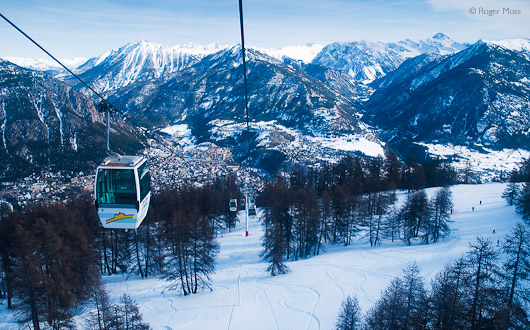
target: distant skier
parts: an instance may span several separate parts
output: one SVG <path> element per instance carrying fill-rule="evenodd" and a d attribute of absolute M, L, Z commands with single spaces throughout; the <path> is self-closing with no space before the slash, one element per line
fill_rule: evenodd
<path fill-rule="evenodd" d="M 496 233 L 495 229 L 493 229 L 492 234 L 495 234 Z"/>
<path fill-rule="evenodd" d="M 472 208 L 472 212 L 474 212 L 474 205 Z"/>
<path fill-rule="evenodd" d="M 482 203 L 481 199 L 479 205 L 483 204 Z"/>

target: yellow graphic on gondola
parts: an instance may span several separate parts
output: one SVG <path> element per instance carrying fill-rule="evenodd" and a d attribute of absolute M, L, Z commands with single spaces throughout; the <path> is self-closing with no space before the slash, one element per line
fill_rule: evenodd
<path fill-rule="evenodd" d="M 107 224 L 115 221 L 129 218 L 133 218 L 135 216 L 133 215 L 124 215 L 126 214 L 119 212 L 121 213 L 114 214 L 116 215 L 112 218 L 107 220 L 106 221 Z"/>

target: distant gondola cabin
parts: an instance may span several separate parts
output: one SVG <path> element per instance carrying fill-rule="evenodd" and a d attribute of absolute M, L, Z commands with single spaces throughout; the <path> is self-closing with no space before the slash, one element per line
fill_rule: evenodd
<path fill-rule="evenodd" d="M 237 199 L 230 199 L 229 204 L 229 208 L 231 212 L 233 212 L 237 211 Z"/>
<path fill-rule="evenodd" d="M 136 229 L 141 224 L 147 213 L 150 201 L 150 173 L 145 158 L 140 156 L 113 156 L 105 159 L 103 163 L 97 168 L 94 191 L 96 207 L 101 224 L 104 228 L 119 229 Z"/>
<path fill-rule="evenodd" d="M 256 209 L 255 205 L 250 205 L 248 209 L 248 216 L 251 217 L 256 217 L 257 215 Z"/>

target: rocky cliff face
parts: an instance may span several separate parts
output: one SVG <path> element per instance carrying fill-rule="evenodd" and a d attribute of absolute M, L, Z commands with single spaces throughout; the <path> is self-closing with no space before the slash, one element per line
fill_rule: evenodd
<path fill-rule="evenodd" d="M 104 138 L 103 116 L 97 112 L 92 101 L 80 92 L 44 73 L 22 68 L 6 61 L 0 61 L 0 177 L 7 178 L 23 176 L 42 171 L 77 170 L 87 170 L 93 166 L 88 162 L 99 162 L 104 156 L 103 142 Z M 118 150 L 132 151 L 141 148 L 141 144 L 135 140 L 134 131 L 121 121 L 113 130 L 111 141 Z"/>

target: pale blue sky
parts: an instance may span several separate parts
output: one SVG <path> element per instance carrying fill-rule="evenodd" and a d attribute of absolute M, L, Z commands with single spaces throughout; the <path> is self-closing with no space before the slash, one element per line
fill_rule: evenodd
<path fill-rule="evenodd" d="M 459 42 L 474 42 L 479 39 L 496 39 L 520 37 L 530 37 L 530 0 L 365 0 L 244 0 L 246 43 L 251 46 L 279 48 L 284 46 L 311 43 L 325 44 L 360 40 L 383 41 L 395 41 L 407 38 L 423 39 L 441 32 Z M 189 42 L 204 44 L 212 43 L 233 44 L 240 42 L 238 9 L 238 0 L 42 0 L 2 0 L 0 12 L 24 30 L 59 58 L 92 57 L 127 43 L 145 40 L 171 45 L 182 44 Z M 43 53 L 0 18 L 0 57 L 46 57 Z M 469 8 L 500 10 L 500 13 L 490 16 L 486 14 L 470 14 Z M 513 14 L 502 13 L 504 7 L 521 12 Z"/>

